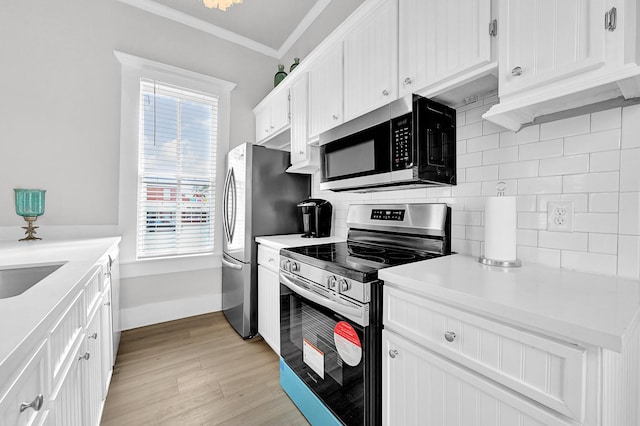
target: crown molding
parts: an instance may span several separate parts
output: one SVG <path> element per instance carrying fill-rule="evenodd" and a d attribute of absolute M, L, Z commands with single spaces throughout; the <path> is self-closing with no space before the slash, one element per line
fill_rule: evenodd
<path fill-rule="evenodd" d="M 180 11 L 158 3 L 152 0 L 117 0 L 123 3 L 145 11 L 174 21 L 215 36 L 263 54 L 280 60 L 284 55 L 304 33 L 331 1 L 332 0 L 318 0 L 291 34 L 277 50 L 254 40 L 225 29 L 203 20 L 199 19 Z"/>

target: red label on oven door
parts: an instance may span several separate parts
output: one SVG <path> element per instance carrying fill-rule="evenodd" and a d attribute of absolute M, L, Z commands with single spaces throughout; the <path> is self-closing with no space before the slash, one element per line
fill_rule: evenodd
<path fill-rule="evenodd" d="M 334 328 L 334 342 L 339 355 L 346 364 L 350 366 L 354 366 L 358 365 L 362 357 L 362 346 L 359 338 L 355 330 L 351 325 L 344 321 L 339 321 Z"/>

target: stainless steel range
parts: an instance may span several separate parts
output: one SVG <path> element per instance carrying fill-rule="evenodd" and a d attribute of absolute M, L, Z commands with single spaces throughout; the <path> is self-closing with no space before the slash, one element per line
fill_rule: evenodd
<path fill-rule="evenodd" d="M 280 250 L 281 382 L 283 388 L 312 424 L 377 425 L 381 423 L 381 339 L 382 317 L 382 281 L 378 280 L 378 269 L 419 261 L 450 254 L 450 225 L 451 209 L 445 204 L 394 204 L 376 205 L 351 205 L 347 216 L 348 236 L 347 242 L 288 248 Z"/>

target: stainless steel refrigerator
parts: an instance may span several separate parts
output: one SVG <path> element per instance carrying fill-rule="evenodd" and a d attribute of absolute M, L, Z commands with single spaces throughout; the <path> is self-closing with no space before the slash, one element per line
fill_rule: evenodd
<path fill-rule="evenodd" d="M 311 188 L 310 176 L 284 173 L 290 163 L 290 153 L 245 143 L 232 149 L 227 155 L 226 162 L 227 169 L 223 195 L 223 228 L 224 232 L 222 280 L 222 303 L 223 311 L 228 321 L 241 336 L 246 339 L 254 337 L 257 333 L 257 245 L 255 241 L 256 236 L 287 234 L 302 232 L 297 203 L 309 197 Z"/>

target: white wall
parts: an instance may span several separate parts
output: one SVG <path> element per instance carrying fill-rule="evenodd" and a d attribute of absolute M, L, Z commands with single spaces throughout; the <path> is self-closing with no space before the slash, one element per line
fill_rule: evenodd
<path fill-rule="evenodd" d="M 47 189 L 46 212 L 37 222 L 41 237 L 52 239 L 71 235 L 85 237 L 118 233 L 118 199 L 120 124 L 120 65 L 112 51 L 117 50 L 237 83 L 231 95 L 230 147 L 254 139 L 254 120 L 252 109 L 271 89 L 277 60 L 166 19 L 155 16 L 113 0 L 69 0 L 58 2 L 26 1 L 3 1 L 0 13 L 0 95 L 0 238 L 19 239 L 22 235 L 23 220 L 14 213 L 13 187 L 31 187 Z M 212 268 L 169 273 L 165 276 L 157 275 L 162 268 L 149 267 L 145 275 L 126 273 L 136 269 L 123 264 L 122 303 L 124 326 L 130 327 L 220 309 L 220 267 L 212 262 Z"/>
<path fill-rule="evenodd" d="M 517 253 L 523 263 L 533 262 L 552 266 L 640 279 L 640 105 L 604 111 L 528 127 L 515 134 L 481 119 L 481 115 L 498 99 L 494 95 L 458 110 L 457 123 L 458 185 L 454 187 L 406 190 L 361 194 L 319 191 L 319 174 L 314 175 L 314 196 L 330 200 L 334 205 L 334 234 L 346 237 L 346 212 L 350 203 L 403 202 L 445 202 L 452 205 L 452 246 L 454 251 L 478 257 L 483 253 L 484 229 L 484 201 L 486 196 L 496 195 L 496 183 L 501 180 L 507 183 L 507 195 L 517 195 L 518 214 Z M 547 203 L 552 200 L 572 200 L 575 207 L 574 233 L 546 231 Z"/>

